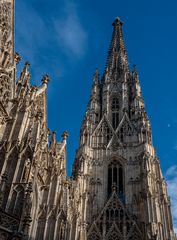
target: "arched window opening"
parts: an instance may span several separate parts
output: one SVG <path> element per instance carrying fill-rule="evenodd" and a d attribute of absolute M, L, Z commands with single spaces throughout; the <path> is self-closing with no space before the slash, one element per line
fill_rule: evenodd
<path fill-rule="evenodd" d="M 16 215 L 18 217 L 22 216 L 21 215 L 21 211 L 23 207 L 24 197 L 24 190 L 22 190 L 19 192 L 18 193 L 15 204 L 14 211 L 14 215 Z"/>
<path fill-rule="evenodd" d="M 114 160 L 108 166 L 108 189 L 107 187 L 108 193 L 108 198 L 110 197 L 114 187 L 114 189 L 120 198 L 122 200 L 123 200 L 124 192 L 124 183 L 123 178 L 124 178 L 123 174 L 123 170 L 122 166 L 118 161 Z"/>
<path fill-rule="evenodd" d="M 11 199 L 10 205 L 9 208 L 9 212 L 12 213 L 13 213 L 16 199 L 17 197 L 17 191 L 13 191 L 13 193 Z"/>
<path fill-rule="evenodd" d="M 108 123 L 105 121 L 104 121 L 99 129 L 97 133 L 98 141 L 98 145 L 99 147 L 103 147 L 107 146 L 107 145 L 109 142 L 112 136 L 112 132 L 109 127 Z"/>
<path fill-rule="evenodd" d="M 112 101 L 111 109 L 112 111 L 112 125 L 115 130 L 118 126 L 119 122 L 119 102 L 117 98 L 113 98 Z"/>
<path fill-rule="evenodd" d="M 56 222 L 54 217 L 52 215 L 48 220 L 48 225 L 47 230 L 46 239 L 53 239 L 54 238 L 55 228 L 55 222 Z"/>
<path fill-rule="evenodd" d="M 117 98 L 115 96 L 112 100 L 112 111 L 118 111 L 119 107 L 119 102 Z"/>
<path fill-rule="evenodd" d="M 122 142 L 124 141 L 124 129 L 122 128 L 121 127 L 119 136 Z"/>
<path fill-rule="evenodd" d="M 95 123 L 98 124 L 99 122 L 99 113 L 95 113 Z"/>
<path fill-rule="evenodd" d="M 108 167 L 108 198 L 111 194 L 112 190 L 112 168 L 110 167 Z"/>
<path fill-rule="evenodd" d="M 10 213 L 15 215 L 15 216 L 20 218 L 21 216 L 21 211 L 23 207 L 24 199 L 24 191 L 23 187 L 19 186 L 17 186 L 13 191 L 10 201 L 9 209 L 8 209 Z"/>
<path fill-rule="evenodd" d="M 109 143 L 111 137 L 111 133 L 109 128 L 107 128 L 106 131 L 106 143 Z"/>
<path fill-rule="evenodd" d="M 121 167 L 119 169 L 119 191 L 122 192 L 123 192 L 123 171 Z"/>

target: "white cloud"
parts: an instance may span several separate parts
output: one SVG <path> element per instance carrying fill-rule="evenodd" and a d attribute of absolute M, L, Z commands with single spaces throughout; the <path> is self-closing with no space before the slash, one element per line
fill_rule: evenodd
<path fill-rule="evenodd" d="M 171 166 L 166 172 L 166 175 L 168 187 L 168 192 L 171 199 L 172 209 L 172 213 L 174 221 L 174 227 L 176 234 L 177 232 L 177 165 L 175 165 Z"/>
<path fill-rule="evenodd" d="M 171 177 L 174 178 L 172 177 L 177 176 L 177 165 L 175 165 L 171 166 L 171 167 L 167 169 L 166 174 L 167 178 Z"/>
<path fill-rule="evenodd" d="M 77 8 L 75 4 L 70 1 L 71 2 L 66 2 L 63 13 L 60 19 L 54 20 L 54 24 L 57 36 L 58 42 L 59 45 L 63 48 L 64 52 L 71 56 L 78 57 L 79 57 L 83 56 L 86 50 L 87 46 L 87 34 L 83 27 L 78 15 Z"/>

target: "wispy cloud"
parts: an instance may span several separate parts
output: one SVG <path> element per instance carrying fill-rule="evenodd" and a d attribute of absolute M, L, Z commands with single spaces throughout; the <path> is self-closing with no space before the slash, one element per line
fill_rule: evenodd
<path fill-rule="evenodd" d="M 63 56 L 67 55 L 67 59 L 76 60 L 81 58 L 85 54 L 87 47 L 87 34 L 82 24 L 82 22 L 79 16 L 78 6 L 71 0 L 63 0 L 59 13 L 54 15 L 50 14 L 46 16 L 39 9 L 35 8 L 33 3 L 27 1 L 19 0 L 16 4 L 16 32 L 15 36 L 16 40 L 16 49 L 22 56 L 25 61 L 29 60 L 31 64 L 32 80 L 36 85 L 40 84 L 41 76 L 46 73 L 50 74 L 52 73 L 54 77 L 62 75 L 66 68 L 63 60 Z"/>
<path fill-rule="evenodd" d="M 20 54 L 22 58 L 22 62 L 19 66 L 19 68 L 23 68 L 24 61 L 29 61 L 32 66 L 31 67 L 32 81 L 35 85 L 39 85 L 41 82 L 42 75 L 46 73 L 48 70 L 45 63 L 46 62 L 45 58 L 48 51 L 48 43 L 50 40 L 50 35 L 44 20 L 37 11 L 33 8 L 32 4 L 27 1 L 19 0 L 16 4 L 16 11 L 15 34 L 15 48 Z"/>
<path fill-rule="evenodd" d="M 166 172 L 166 177 L 168 178 L 172 178 L 170 177 L 174 178 L 174 176 L 177 176 L 177 165 L 175 165 L 171 166 L 170 168 L 168 168 Z"/>
<path fill-rule="evenodd" d="M 61 17 L 62 18 L 56 19 L 54 20 L 54 24 L 57 36 L 58 42 L 58 43 L 62 48 L 64 52 L 71 56 L 78 57 L 79 57 L 83 56 L 86 50 L 87 46 L 87 34 L 85 30 L 82 25 L 82 24 L 78 15 L 77 5 L 70 1 L 71 2 L 66 2 L 65 5 L 63 13 Z"/>
<path fill-rule="evenodd" d="M 33 61 L 37 52 L 38 54 L 38 49 L 42 44 L 43 46 L 45 42 L 43 37 L 46 30 L 45 24 L 43 20 L 40 16 L 31 5 L 21 0 L 19 0 L 19 2 L 16 6 L 16 21 L 15 25 L 16 29 L 15 34 L 16 46 L 17 50 L 22 50 L 24 56 L 32 59 Z"/>
<path fill-rule="evenodd" d="M 172 207 L 172 213 L 174 221 L 174 226 L 176 234 L 177 232 L 177 189 L 176 191 L 177 183 L 177 165 L 175 165 L 171 166 L 166 172 L 166 175 L 168 187 L 168 191 L 171 199 Z"/>

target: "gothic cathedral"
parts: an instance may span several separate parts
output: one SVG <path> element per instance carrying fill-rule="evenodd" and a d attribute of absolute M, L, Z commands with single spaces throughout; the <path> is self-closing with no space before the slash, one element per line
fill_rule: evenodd
<path fill-rule="evenodd" d="M 94 75 L 91 95 L 80 132 L 80 143 L 73 166 L 72 178 L 66 175 L 66 156 L 67 132 L 63 132 L 61 142 L 56 142 L 56 132 L 51 132 L 47 126 L 46 95 L 49 78 L 46 74 L 42 79 L 41 86 L 35 87 L 30 84 L 30 66 L 27 61 L 18 79 L 15 68 L 20 60 L 20 55 L 14 52 L 14 0 L 0 0 L 0 7 L 0 240 L 150 240 L 177 240 L 173 228 L 170 200 L 167 193 L 167 186 L 162 174 L 159 161 L 152 144 L 152 136 L 150 123 L 145 108 L 136 67 L 131 71 L 129 67 L 122 31 L 122 22 L 117 17 L 113 24 L 113 33 L 105 69 L 101 79 L 97 69 Z"/>

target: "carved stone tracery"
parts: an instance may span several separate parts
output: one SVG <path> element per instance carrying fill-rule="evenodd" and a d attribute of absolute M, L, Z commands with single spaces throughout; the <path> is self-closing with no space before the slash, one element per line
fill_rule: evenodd
<path fill-rule="evenodd" d="M 14 85 L 13 72 L 14 71 L 13 66 L 14 62 L 13 49 L 13 1 L 5 1 L 3 0 L 1 4 L 0 5 L 0 102 L 5 109 L 7 108 L 10 99 L 11 99 L 13 92 Z"/>
<path fill-rule="evenodd" d="M 90 227 L 88 231 L 88 238 L 89 240 L 98 239 L 103 239 L 103 236 L 105 240 L 121 239 L 125 239 L 127 240 L 134 239 L 134 235 L 138 236 L 137 240 L 142 240 L 142 234 L 139 228 L 132 218 L 127 212 L 124 205 L 123 204 L 115 192 L 113 192 L 112 195 L 99 215 L 96 220 Z M 101 236 L 102 238 L 98 237 Z"/>

